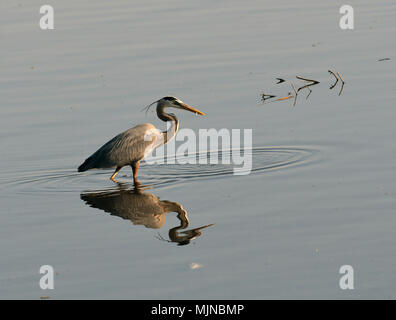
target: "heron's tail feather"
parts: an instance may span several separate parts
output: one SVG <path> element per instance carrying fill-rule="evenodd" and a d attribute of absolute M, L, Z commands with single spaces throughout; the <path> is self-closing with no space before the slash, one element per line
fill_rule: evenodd
<path fill-rule="evenodd" d="M 94 166 L 92 157 L 90 157 L 86 159 L 83 164 L 81 164 L 78 168 L 78 172 L 83 172 L 88 170 L 94 168 Z"/>

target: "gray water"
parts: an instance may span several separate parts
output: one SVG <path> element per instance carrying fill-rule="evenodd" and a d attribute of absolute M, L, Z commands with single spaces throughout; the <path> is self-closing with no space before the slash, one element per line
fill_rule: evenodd
<path fill-rule="evenodd" d="M 0 77 L 1 197 L 0 232 L 0 298 L 103 299 L 237 299 L 314 298 L 318 299 L 395 298 L 396 287 L 395 266 L 396 189 L 395 178 L 395 61 L 396 3 L 388 1 L 349 0 L 355 11 L 355 30 L 341 30 L 339 25 L 341 1 L 187 1 L 51 1 L 55 11 L 55 30 L 42 31 L 38 25 L 42 1 L 4 0 L 0 4 L 1 24 Z M 150 122 L 164 129 L 164 124 L 151 113 L 139 112 L 144 106 L 166 95 L 173 95 L 207 113 L 205 118 L 177 111 L 182 128 L 253 129 L 253 170 L 250 175 L 235 176 L 227 165 L 142 165 L 139 174 L 142 184 L 151 185 L 140 193 L 133 192 L 130 169 L 124 168 L 119 175 L 120 186 L 110 181 L 111 170 L 76 173 L 77 166 L 107 140 L 138 123 Z M 280 98 L 293 91 L 290 81 L 297 85 L 305 84 L 296 75 L 320 81 L 306 100 L 307 90 L 299 92 L 295 107 L 292 99 L 270 103 L 261 103 L 261 93 L 273 94 Z M 54 290 L 42 290 L 39 285 L 41 265 L 52 265 L 56 273 Z M 155 217 L 136 207 L 136 203 L 146 203 L 153 214 L 166 199 L 187 215 L 170 212 Z M 339 269 L 343 264 L 354 267 L 354 290 L 341 290 Z M 327 70 L 339 71 L 346 84 L 339 96 L 340 84 L 329 90 L 335 79 Z M 277 85 L 276 77 L 285 78 L 286 82 Z"/>

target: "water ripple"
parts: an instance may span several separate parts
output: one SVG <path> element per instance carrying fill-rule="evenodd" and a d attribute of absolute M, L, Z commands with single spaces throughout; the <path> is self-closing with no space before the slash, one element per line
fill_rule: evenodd
<path fill-rule="evenodd" d="M 82 173 L 77 173 L 75 168 L 65 169 L 38 169 L 30 171 L 18 171 L 12 176 L 3 176 L 0 180 L 2 186 L 19 193 L 68 192 L 80 192 L 82 188 L 97 187 L 106 183 L 111 183 L 108 179 L 113 171 L 109 170 L 99 170 Z M 218 179 L 233 176 L 234 168 L 241 165 L 227 164 L 220 163 L 223 158 L 232 158 L 232 150 L 218 152 L 219 164 L 201 164 L 204 158 L 209 159 L 216 151 L 194 154 L 188 158 L 195 157 L 197 164 L 178 164 L 180 156 L 176 156 L 176 164 L 151 164 L 147 162 L 142 163 L 139 175 L 141 183 L 159 188 L 170 186 L 186 182 L 198 180 Z M 264 172 L 308 165 L 317 159 L 318 150 L 299 147 L 258 147 L 252 149 L 252 167 L 250 175 Z M 120 182 L 132 182 L 132 171 L 124 168 L 117 177 Z"/>

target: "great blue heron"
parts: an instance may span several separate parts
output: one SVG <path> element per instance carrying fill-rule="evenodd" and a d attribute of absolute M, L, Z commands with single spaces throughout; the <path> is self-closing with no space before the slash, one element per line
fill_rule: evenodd
<path fill-rule="evenodd" d="M 122 167 L 129 165 L 132 167 L 134 184 L 138 185 L 137 175 L 140 161 L 152 152 L 156 148 L 170 141 L 176 134 L 178 130 L 179 124 L 178 118 L 174 114 L 165 112 L 165 109 L 170 107 L 189 111 L 197 114 L 206 115 L 202 112 L 186 104 L 177 98 L 168 96 L 154 102 L 147 107 L 148 108 L 157 102 L 156 112 L 158 117 L 163 121 L 172 123 L 170 127 L 167 131 L 162 131 L 158 129 L 153 125 L 149 123 L 138 125 L 118 135 L 106 143 L 88 158 L 78 167 L 78 172 L 83 172 L 90 169 L 103 168 L 109 168 L 116 167 L 115 171 L 110 179 L 115 181 L 115 177 Z"/>

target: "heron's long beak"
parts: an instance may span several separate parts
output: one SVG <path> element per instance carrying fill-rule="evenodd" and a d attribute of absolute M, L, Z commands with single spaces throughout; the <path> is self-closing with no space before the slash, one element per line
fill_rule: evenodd
<path fill-rule="evenodd" d="M 205 115 L 206 114 L 202 112 L 184 103 L 179 105 L 181 106 L 181 108 L 188 111 L 201 115 Z"/>

